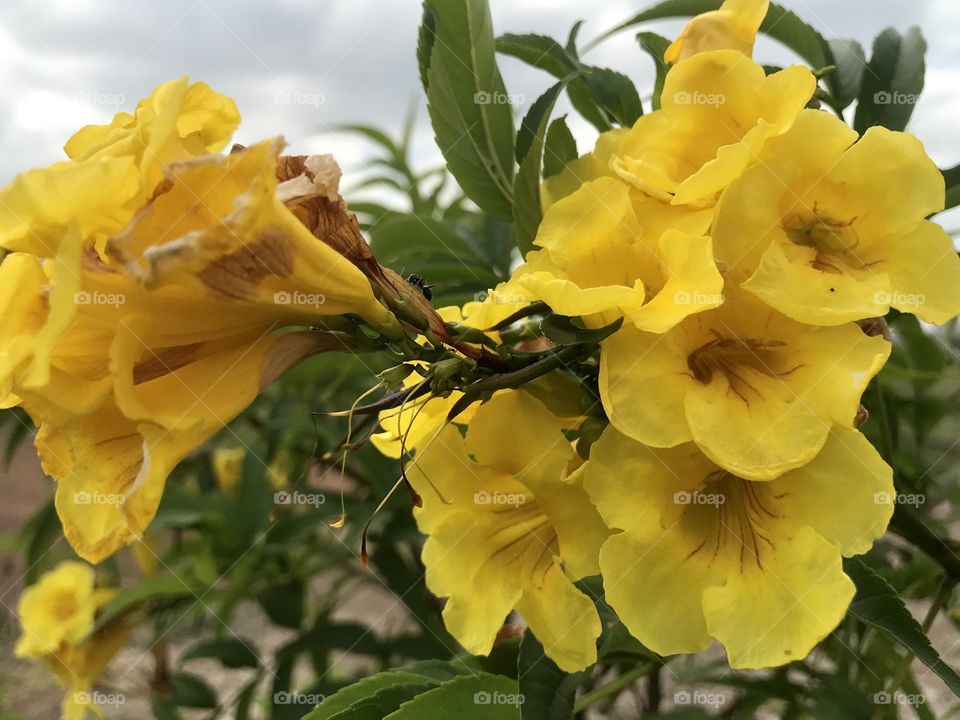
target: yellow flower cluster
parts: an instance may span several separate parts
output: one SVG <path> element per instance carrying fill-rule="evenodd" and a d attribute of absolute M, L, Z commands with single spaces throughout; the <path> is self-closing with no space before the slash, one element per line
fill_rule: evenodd
<path fill-rule="evenodd" d="M 0 266 L 0 407 L 22 406 L 40 428 L 35 442 L 46 472 L 58 481 L 56 507 L 71 545 L 81 557 L 96 563 L 142 535 L 156 511 L 168 473 L 188 454 L 244 409 L 268 383 L 312 353 L 343 347 L 334 335 L 311 331 L 275 332 L 279 328 L 321 325 L 335 316 L 353 315 L 378 328 L 396 328 L 394 316 L 376 299 L 370 282 L 352 262 L 312 233 L 285 203 L 335 194 L 339 173 L 329 156 L 305 160 L 306 171 L 293 177 L 278 176 L 282 139 L 268 140 L 227 155 L 221 153 L 240 119 L 233 101 L 201 83 L 189 84 L 185 78 L 162 84 L 131 113 L 118 113 L 109 125 L 84 127 L 65 144 L 70 160 L 22 174 L 0 192 L 0 247 L 8 252 Z"/>
<path fill-rule="evenodd" d="M 448 628 L 469 651 L 488 653 L 501 622 L 513 610 L 519 611 L 560 667 L 575 671 L 595 660 L 600 625 L 593 603 L 573 582 L 600 570 L 607 600 L 635 637 L 660 655 L 700 651 L 720 639 L 734 668 L 771 667 L 802 658 L 840 622 L 855 592 L 841 558 L 862 553 L 884 532 L 892 513 L 892 472 L 856 427 L 861 394 L 889 356 L 888 340 L 865 333 L 857 323 L 895 308 L 940 323 L 960 313 L 960 263 L 947 233 L 926 218 L 944 205 L 944 180 L 916 137 L 876 127 L 859 137 L 838 118 L 808 106 L 817 83 L 810 71 L 797 65 L 768 75 L 749 55 L 768 2 L 728 0 L 719 11 L 695 18 L 668 51 L 661 109 L 601 137 L 594 152 L 543 184 L 544 217 L 533 250 L 498 294 L 545 302 L 555 313 L 578 318 L 594 329 L 623 318 L 623 326 L 601 344 L 599 390 L 609 425 L 584 460 L 577 457 L 554 414 L 522 390 L 501 392 L 466 419 L 465 435 L 438 420 L 411 433 L 419 450 L 408 476 L 425 501 L 416 518 L 428 538 L 424 553 L 429 587 L 449 599 L 444 614 Z M 488 305 L 479 312 L 487 322 L 510 314 Z"/>
<path fill-rule="evenodd" d="M 114 656 L 125 644 L 133 628 L 126 620 L 120 619 L 108 622 L 95 630 L 96 613 L 117 594 L 115 589 L 95 587 L 95 573 L 89 565 L 66 560 L 44 575 L 33 585 L 26 589 L 20 599 L 18 611 L 23 631 L 14 651 L 18 657 L 44 659 L 67 689 L 61 713 L 65 720 L 79 720 L 100 715 L 97 706 L 98 694 L 91 691 L 95 682 Z"/>

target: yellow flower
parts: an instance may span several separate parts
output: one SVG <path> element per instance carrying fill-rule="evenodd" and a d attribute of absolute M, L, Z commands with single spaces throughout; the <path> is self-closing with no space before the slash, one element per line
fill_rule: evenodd
<path fill-rule="evenodd" d="M 84 127 L 69 140 L 64 148 L 71 160 L 22 174 L 0 192 L 0 247 L 53 258 L 72 225 L 84 242 L 101 248 L 107 236 L 122 229 L 138 208 L 149 199 L 169 164 L 221 150 L 241 120 L 233 100 L 215 92 L 204 83 L 188 84 L 186 77 L 160 85 L 150 97 L 140 102 L 134 114 L 122 112 L 117 114 L 110 125 Z"/>
<path fill-rule="evenodd" d="M 915 136 L 871 127 L 858 142 L 856 132 L 827 112 L 803 110 L 790 132 L 768 143 L 762 162 L 749 169 L 721 196 L 713 232 L 716 253 L 731 269 L 729 277 L 768 304 L 802 323 L 833 325 L 885 314 L 892 307 L 915 314 L 928 322 L 943 323 L 960 313 L 960 262 L 949 235 L 939 226 L 924 218 L 944 208 L 944 178 Z"/>
<path fill-rule="evenodd" d="M 221 491 L 228 494 L 233 492 L 240 479 L 244 461 L 247 453 L 246 448 L 242 447 L 233 447 L 231 448 L 217 448 L 212 455 L 212 466 L 217 485 Z"/>
<path fill-rule="evenodd" d="M 635 637 L 659 655 L 706 651 L 714 637 L 724 643 L 731 668 L 764 668 L 800 660 L 841 621 L 854 594 L 854 585 L 842 570 L 841 557 L 864 553 L 883 533 L 892 514 L 892 472 L 861 433 L 835 426 L 819 454 L 809 463 L 768 482 L 750 482 L 712 463 L 692 442 L 668 449 L 647 448 L 609 428 L 592 447 L 590 461 L 577 473 L 608 526 L 621 531 L 607 539 L 599 556 L 606 598 Z"/>
<path fill-rule="evenodd" d="M 437 596 L 449 598 L 443 612 L 448 630 L 470 653 L 488 654 L 506 617 L 514 608 L 521 614 L 553 660 L 565 671 L 580 670 L 596 660 L 595 642 L 602 628 L 593 602 L 573 585 L 574 580 L 597 572 L 597 550 L 607 533 L 579 484 L 562 481 L 573 451 L 556 418 L 538 401 L 519 390 L 493 398 L 478 409 L 464 436 L 456 429 L 447 425 L 434 443 L 420 453 L 408 471 L 410 480 L 423 499 L 423 506 L 416 511 L 417 524 L 428 537 L 423 551 L 427 585 Z M 511 442 L 504 443 L 505 428 L 509 428 Z"/>
<path fill-rule="evenodd" d="M 685 26 L 675 41 L 669 46 L 664 55 L 665 62 L 676 63 L 700 53 L 717 50 L 734 50 L 751 57 L 757 32 L 768 11 L 769 0 L 725 0 L 719 9 L 697 15 Z"/>
<path fill-rule="evenodd" d="M 96 589 L 94 570 L 84 563 L 65 561 L 43 575 L 38 582 L 26 589 L 21 597 L 18 609 L 23 632 L 16 648 L 17 657 L 44 658 L 68 690 L 63 703 L 63 719 L 68 720 L 83 720 L 92 714 L 100 716 L 89 692 L 97 678 L 116 653 L 126 642 L 132 629 L 127 621 L 120 619 L 108 623 L 93 633 L 96 613 L 117 594 L 110 588 Z"/>
<path fill-rule="evenodd" d="M 813 93 L 817 82 L 808 69 L 795 65 L 766 77 L 761 66 L 732 49 L 699 54 L 673 67 L 666 76 L 660 110 L 641 117 L 627 133 L 611 161 L 611 166 L 620 177 L 655 198 L 676 204 L 712 205 L 719 192 L 757 160 L 766 142 L 788 130 Z"/>
<path fill-rule="evenodd" d="M 311 234 L 276 197 L 275 167 L 281 143 L 271 140 L 230 156 L 211 156 L 171 168 L 168 179 L 123 233 L 110 239 L 105 249 L 106 263 L 97 253 L 82 250 L 79 236 L 62 245 L 56 258 L 42 262 L 19 253 L 6 258 L 0 271 L 30 292 L 8 299 L 13 309 L 0 366 L 1 391 L 18 399 L 41 427 L 36 441 L 46 471 L 58 481 L 57 506 L 68 539 L 81 556 L 96 563 L 143 533 L 156 510 L 167 475 L 180 460 L 242 411 L 269 382 L 313 353 L 345 348 L 338 336 L 319 332 L 275 333 L 277 328 L 318 323 L 349 312 L 379 327 L 397 322 L 375 298 L 368 279 L 351 263 Z"/>
<path fill-rule="evenodd" d="M 95 574 L 92 568 L 84 563 L 65 560 L 53 570 L 46 573 L 33 585 L 25 589 L 19 601 L 18 610 L 23 631 L 15 650 L 18 657 L 42 657 L 56 651 L 63 644 L 77 644 L 93 630 L 95 613 L 102 596 L 94 587 Z"/>
<path fill-rule="evenodd" d="M 516 271 L 512 282 L 526 288 L 533 296 L 546 302 L 557 314 L 583 317 L 588 326 L 600 327 L 623 317 L 641 329 L 661 333 L 691 314 L 722 303 L 723 280 L 714 263 L 710 237 L 702 235 L 710 225 L 712 211 L 675 207 L 652 198 L 614 177 L 604 177 L 583 184 L 579 189 L 553 205 L 546 213 L 534 243 L 543 249 L 530 254 L 527 263 Z"/>
<path fill-rule="evenodd" d="M 694 315 L 662 336 L 623 327 L 601 345 L 600 392 L 609 420 L 624 434 L 653 447 L 673 447 L 693 440 L 712 461 L 738 476 L 756 480 L 768 480 L 811 460 L 821 449 L 833 425 L 852 427 L 862 392 L 889 356 L 890 344 L 879 337 L 868 337 L 854 324 L 835 327 L 816 327 L 799 324 L 743 294 L 731 297 L 719 308 Z"/>

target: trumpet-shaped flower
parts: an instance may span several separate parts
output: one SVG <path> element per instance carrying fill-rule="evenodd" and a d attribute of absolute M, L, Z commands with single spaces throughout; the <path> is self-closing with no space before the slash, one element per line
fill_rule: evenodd
<path fill-rule="evenodd" d="M 170 164 L 221 150 L 239 123 L 240 118 L 233 100 L 215 92 L 204 83 L 188 84 L 186 77 L 160 85 L 149 98 L 141 101 L 134 113 L 119 112 L 109 125 L 84 127 L 69 140 L 64 148 L 71 160 L 22 174 L 0 191 L 0 247 L 47 257 L 56 256 L 61 243 L 75 230 L 84 241 L 100 249 L 109 235 L 122 229 L 138 208 L 148 200 Z"/>
<path fill-rule="evenodd" d="M 590 460 L 577 473 L 605 521 L 616 533 L 606 541 L 599 556 L 606 598 L 637 640 L 661 655 L 703 651 L 717 637 L 725 646 L 731 668 L 759 668 L 777 666 L 804 658 L 842 619 L 854 594 L 854 585 L 842 570 L 841 557 L 864 553 L 885 530 L 893 511 L 892 472 L 861 433 L 834 426 L 819 454 L 807 464 L 768 482 L 750 482 L 713 463 L 692 442 L 662 450 L 639 444 L 609 427 L 592 447 Z"/>
<path fill-rule="evenodd" d="M 808 69 L 796 65 L 767 76 L 761 66 L 733 49 L 698 54 L 674 67 L 667 73 L 663 89 L 661 110 L 640 117 L 625 136 L 611 161 L 611 166 L 620 177 L 655 198 L 676 204 L 712 205 L 721 191 L 758 159 L 767 141 L 786 132 L 812 95 L 817 82 Z"/>
<path fill-rule="evenodd" d="M 544 301 L 558 314 L 583 317 L 588 325 L 598 327 L 623 317 L 637 327 L 652 332 L 663 332 L 691 314 L 721 304 L 723 280 L 714 263 L 710 238 L 701 234 L 709 227 L 712 211 L 676 207 L 655 200 L 616 178 L 604 177 L 587 183 L 552 206 L 546 214 L 534 242 L 542 249 L 529 255 L 527 263 L 516 271 L 512 281 L 526 288 L 535 297 Z"/>
<path fill-rule="evenodd" d="M 870 128 L 861 139 L 846 124 L 824 111 L 804 110 L 788 133 L 768 143 L 763 162 L 747 170 L 724 194 L 718 206 L 713 233 L 715 252 L 731 268 L 729 277 L 774 308 L 800 322 L 832 326 L 863 318 L 883 316 L 891 307 L 914 314 L 927 321 L 941 324 L 960 313 L 960 260 L 946 231 L 924 218 L 944 207 L 944 178 L 915 136 L 878 127 Z"/>
<path fill-rule="evenodd" d="M 452 426 L 445 427 L 436 441 L 423 450 L 409 469 L 410 480 L 423 499 L 423 506 L 415 511 L 419 528 L 429 536 L 423 549 L 427 585 L 436 595 L 449 598 L 442 614 L 450 633 L 471 653 L 488 654 L 507 615 L 516 608 L 543 644 L 548 655 L 566 671 L 580 670 L 596 660 L 595 642 L 602 627 L 592 600 L 575 587 L 572 581 L 597 572 L 597 550 L 607 533 L 579 483 L 564 482 L 563 476 L 574 453 L 555 418 L 541 403 L 520 390 L 499 395 L 479 407 L 464 436 Z M 508 444 L 503 441 L 507 427 L 512 437 Z"/>
<path fill-rule="evenodd" d="M 815 327 L 797 323 L 741 293 L 728 299 L 721 307 L 692 316 L 662 336 L 623 327 L 603 343 L 601 351 L 600 392 L 609 420 L 621 432 L 648 445 L 667 448 L 693 440 L 712 461 L 737 476 L 765 481 L 808 462 L 820 451 L 833 425 L 852 427 L 864 389 L 889 356 L 890 344 L 881 337 L 868 337 L 854 324 L 835 327 Z"/>
<path fill-rule="evenodd" d="M 769 0 L 725 0 L 719 9 L 697 15 L 685 26 L 678 37 L 667 49 L 664 55 L 664 60 L 669 63 L 677 63 L 700 53 L 717 50 L 732 50 L 737 51 L 749 57 L 752 53 L 756 35 L 769 8 Z"/>

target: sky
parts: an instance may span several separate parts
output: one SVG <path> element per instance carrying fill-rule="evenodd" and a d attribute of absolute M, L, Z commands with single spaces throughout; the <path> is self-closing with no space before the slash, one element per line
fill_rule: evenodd
<path fill-rule="evenodd" d="M 336 129 L 343 123 L 361 121 L 398 134 L 410 105 L 421 106 L 415 139 L 415 161 L 426 168 L 440 161 L 423 105 L 414 49 L 421 8 L 418 0 L 283 0 L 235 2 L 230 0 L 3 0 L 0 13 L 0 184 L 8 181 L 19 172 L 63 158 L 62 143 L 84 124 L 107 122 L 116 110 L 129 110 L 158 83 L 185 74 L 235 98 L 244 120 L 235 140 L 245 144 L 282 133 L 296 153 L 332 152 L 344 167 L 347 188 L 373 152 L 361 139 Z M 960 163 L 957 122 L 960 112 L 960 3 L 955 0 L 784 0 L 780 1 L 829 37 L 856 38 L 869 49 L 873 36 L 886 27 L 921 26 L 928 43 L 926 89 L 909 126 L 942 168 Z M 589 39 L 650 4 L 655 0 L 491 0 L 495 32 L 533 32 L 563 38 L 574 21 L 587 21 L 580 38 Z M 593 50 L 585 60 L 624 72 L 646 87 L 652 86 L 653 65 L 628 31 Z M 533 101 L 553 83 L 549 77 L 508 57 L 499 60 L 519 120 Z M 763 63 L 782 64 L 796 60 L 784 47 L 761 37 L 754 55 Z M 587 124 L 570 119 L 582 153 L 591 147 L 596 135 Z M 683 23 L 665 20 L 644 27 L 672 38 Z"/>

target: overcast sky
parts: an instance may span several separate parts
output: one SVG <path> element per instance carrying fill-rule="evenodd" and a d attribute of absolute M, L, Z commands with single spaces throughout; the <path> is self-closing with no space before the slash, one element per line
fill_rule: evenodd
<path fill-rule="evenodd" d="M 107 121 L 117 109 L 130 109 L 159 82 L 188 73 L 236 99 L 244 120 L 236 140 L 246 143 L 283 133 L 295 152 L 333 152 L 349 172 L 361 165 L 370 151 L 360 140 L 331 130 L 341 121 L 371 123 L 396 132 L 410 103 L 422 101 L 414 52 L 421 5 L 417 0 L 273 0 L 266 2 L 219 0 L 5 0 L 0 7 L 0 182 L 6 182 L 21 170 L 62 159 L 62 143 L 83 124 Z M 960 2 L 955 0 L 781 0 L 784 4 L 830 37 L 853 37 L 868 46 L 882 28 L 920 25 L 928 41 L 927 86 L 910 127 L 941 167 L 960 163 L 957 123 L 960 112 Z M 580 37 L 591 38 L 654 0 L 491 0 L 496 32 L 537 32 L 562 38 L 576 20 L 588 21 Z M 588 55 L 593 64 L 610 66 L 648 85 L 653 75 L 650 61 L 628 31 Z M 552 83 L 546 75 L 508 58 L 500 59 L 509 92 L 518 98 L 518 117 Z M 424 111 L 420 113 L 415 156 L 427 166 L 439 158 Z M 760 40 L 755 56 L 774 65 L 790 61 L 792 55 L 772 41 Z M 572 124 L 583 152 L 592 145 L 594 134 L 583 122 Z M 673 37 L 681 22 L 651 23 L 648 28 Z"/>

